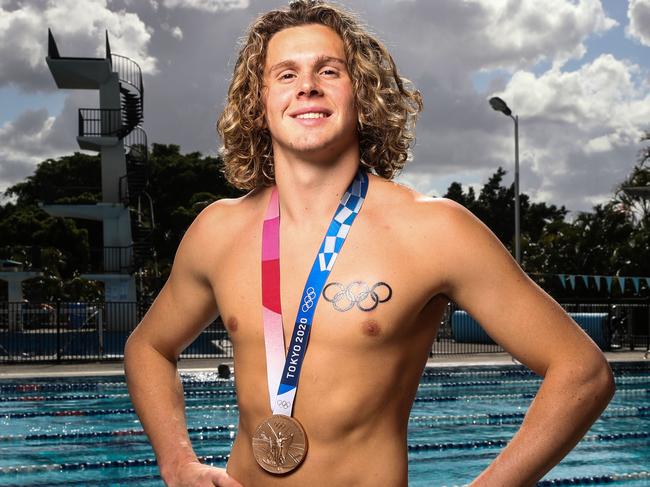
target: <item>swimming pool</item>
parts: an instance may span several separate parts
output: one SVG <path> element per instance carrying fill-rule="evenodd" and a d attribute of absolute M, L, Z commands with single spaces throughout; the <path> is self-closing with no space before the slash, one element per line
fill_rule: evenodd
<path fill-rule="evenodd" d="M 153 453 L 133 411 L 122 376 L 0 380 L 0 486 L 31 486 L 120 485 L 161 486 Z M 541 381 L 521 366 L 476 367 L 428 368 L 422 378 L 409 423 L 409 485 L 418 487 L 463 485 L 471 481 L 497 454 L 516 430 Z M 617 385 L 616 395 L 605 412 L 575 449 L 547 475 L 540 485 L 614 485 L 637 487 L 650 486 L 650 363 L 634 362 L 613 364 Z M 195 450 L 204 462 L 224 466 L 236 431 L 237 412 L 232 381 L 217 378 L 216 373 L 181 373 L 185 390 L 188 426 Z"/>

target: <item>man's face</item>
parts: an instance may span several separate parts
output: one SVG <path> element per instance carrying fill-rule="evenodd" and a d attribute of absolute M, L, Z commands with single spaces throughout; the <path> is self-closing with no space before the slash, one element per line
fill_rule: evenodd
<path fill-rule="evenodd" d="M 337 157 L 347 150 L 358 147 L 357 116 L 352 85 L 346 66 L 344 43 L 335 31 L 318 23 L 285 29 L 275 34 L 268 43 L 264 73 L 264 86 L 263 97 L 266 122 L 273 141 L 274 156 L 289 155 L 301 157 Z"/>

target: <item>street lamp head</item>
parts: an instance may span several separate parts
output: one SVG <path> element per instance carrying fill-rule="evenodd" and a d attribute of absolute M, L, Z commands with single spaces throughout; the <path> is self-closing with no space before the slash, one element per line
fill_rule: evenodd
<path fill-rule="evenodd" d="M 489 101 L 490 106 L 496 111 L 499 111 L 503 113 L 507 116 L 511 116 L 512 112 L 505 102 L 501 98 L 497 97 L 492 97 Z"/>

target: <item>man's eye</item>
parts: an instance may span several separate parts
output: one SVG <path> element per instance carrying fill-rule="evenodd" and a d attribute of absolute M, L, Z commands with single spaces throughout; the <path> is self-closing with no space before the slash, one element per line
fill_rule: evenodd
<path fill-rule="evenodd" d="M 338 74 L 336 70 L 332 69 L 325 69 L 321 71 L 321 74 L 331 76 L 336 75 Z"/>
<path fill-rule="evenodd" d="M 287 80 L 293 78 L 291 77 L 295 77 L 295 74 L 291 73 L 284 73 L 280 75 L 279 79 L 283 80 Z"/>

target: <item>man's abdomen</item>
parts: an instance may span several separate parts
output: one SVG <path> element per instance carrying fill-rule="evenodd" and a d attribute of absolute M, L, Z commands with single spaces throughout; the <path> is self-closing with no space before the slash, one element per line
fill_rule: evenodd
<path fill-rule="evenodd" d="M 407 487 L 407 463 L 405 439 L 394 437 L 386 432 L 379 432 L 369 437 L 363 442 L 343 437 L 338 441 L 328 442 L 311 441 L 307 455 L 301 465 L 291 473 L 283 475 L 273 475 L 260 468 L 253 457 L 248 434 L 240 432 L 234 444 L 228 464 L 228 473 L 247 487 L 269 487 L 278 486 L 311 487 L 326 486 L 330 487 L 341 486 L 350 487 L 354 486 L 365 487 Z"/>

